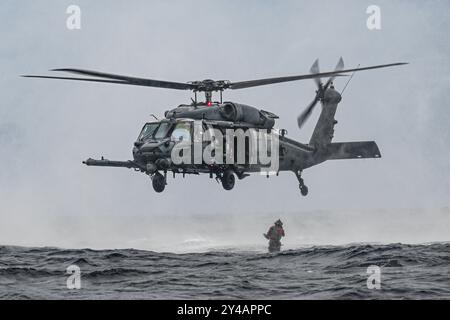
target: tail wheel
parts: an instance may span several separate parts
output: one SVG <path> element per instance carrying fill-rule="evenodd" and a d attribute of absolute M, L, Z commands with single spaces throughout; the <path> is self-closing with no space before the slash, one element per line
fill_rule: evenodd
<path fill-rule="evenodd" d="M 299 185 L 300 191 L 302 195 L 303 196 L 307 196 L 308 194 L 308 187 L 305 185 L 300 185 L 300 187 Z"/>
<path fill-rule="evenodd" d="M 228 170 L 224 172 L 222 177 L 221 178 L 222 185 L 225 190 L 232 190 L 235 184 L 235 176 L 233 171 L 232 170 Z"/>
<path fill-rule="evenodd" d="M 157 193 L 160 193 L 164 191 L 166 185 L 166 181 L 165 177 L 161 174 L 159 173 L 157 173 L 153 176 L 152 181 L 152 185 L 154 189 Z"/>

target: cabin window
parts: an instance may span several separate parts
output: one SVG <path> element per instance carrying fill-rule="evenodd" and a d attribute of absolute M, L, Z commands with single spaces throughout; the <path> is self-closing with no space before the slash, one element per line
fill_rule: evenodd
<path fill-rule="evenodd" d="M 184 123 L 178 123 L 173 131 L 171 135 L 171 140 L 176 142 L 185 141 L 191 141 L 191 124 L 186 122 L 182 122 Z"/>

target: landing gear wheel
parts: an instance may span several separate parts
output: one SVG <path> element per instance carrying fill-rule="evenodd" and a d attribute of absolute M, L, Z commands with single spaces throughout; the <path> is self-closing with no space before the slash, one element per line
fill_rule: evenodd
<path fill-rule="evenodd" d="M 157 173 L 153 176 L 152 181 L 152 185 L 154 189 L 157 193 L 160 193 L 164 191 L 166 185 L 166 181 L 165 177 L 161 174 L 159 173 Z"/>
<path fill-rule="evenodd" d="M 222 185 L 225 190 L 232 190 L 235 184 L 235 176 L 233 171 L 232 170 L 228 170 L 224 172 L 221 178 Z"/>
<path fill-rule="evenodd" d="M 308 187 L 305 185 L 299 185 L 300 191 L 302 195 L 303 196 L 307 196 L 308 194 Z"/>

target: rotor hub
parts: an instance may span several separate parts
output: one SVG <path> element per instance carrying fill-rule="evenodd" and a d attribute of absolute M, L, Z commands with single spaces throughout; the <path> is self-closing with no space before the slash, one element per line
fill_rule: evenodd
<path fill-rule="evenodd" d="M 222 91 L 229 88 L 230 82 L 231 81 L 225 80 L 221 80 L 217 81 L 209 79 L 205 79 L 207 80 L 199 81 L 194 81 L 189 83 L 196 87 L 192 91 L 199 92 L 205 92 Z"/>

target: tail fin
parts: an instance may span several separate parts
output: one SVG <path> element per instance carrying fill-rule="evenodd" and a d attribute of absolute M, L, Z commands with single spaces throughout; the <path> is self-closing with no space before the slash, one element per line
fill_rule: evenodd
<path fill-rule="evenodd" d="M 335 119 L 335 115 L 337 108 L 338 103 L 341 101 L 341 97 L 340 93 L 336 91 L 333 87 L 329 87 L 331 88 L 327 89 L 322 100 L 322 110 L 318 121 L 316 125 L 313 133 L 309 143 L 310 145 L 319 146 L 325 146 L 331 143 L 334 133 L 334 127 L 337 122 Z"/>
<path fill-rule="evenodd" d="M 327 148 L 328 158 L 329 160 L 350 159 L 378 158 L 380 158 L 381 154 L 377 145 L 374 141 L 364 141 L 362 142 L 355 142 L 333 143 L 329 144 Z"/>

